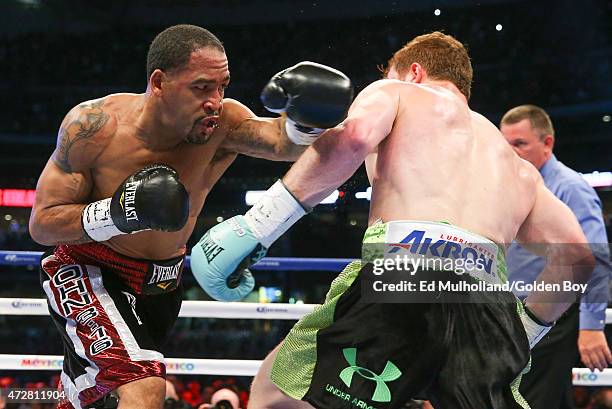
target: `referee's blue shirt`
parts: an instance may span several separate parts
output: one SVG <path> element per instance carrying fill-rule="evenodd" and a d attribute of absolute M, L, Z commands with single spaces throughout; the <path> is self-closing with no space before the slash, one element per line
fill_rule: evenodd
<path fill-rule="evenodd" d="M 586 294 L 582 296 L 580 307 L 580 329 L 587 329 L 596 330 L 603 329 L 605 325 L 605 312 L 609 297 L 609 282 L 612 271 L 607 236 L 602 215 L 601 202 L 595 191 L 580 174 L 566 166 L 553 155 L 539 170 L 548 189 L 572 210 L 579 222 L 596 258 L 596 266 L 592 274 Z M 509 247 L 506 254 L 509 280 L 514 282 L 533 283 L 544 267 L 544 259 L 529 252 L 514 241 Z M 521 298 L 526 297 L 527 293 L 515 290 L 515 294 Z"/>

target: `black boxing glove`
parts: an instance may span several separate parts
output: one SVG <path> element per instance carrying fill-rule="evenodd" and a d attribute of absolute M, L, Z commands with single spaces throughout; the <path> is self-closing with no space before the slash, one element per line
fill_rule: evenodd
<path fill-rule="evenodd" d="M 152 165 L 144 168 L 131 175 L 121 184 L 112 197 L 91 203 L 84 208 L 82 215 L 82 222 L 84 230 L 91 239 L 98 242 L 107 240 L 114 236 L 146 230 L 178 231 L 186 224 L 189 213 L 189 195 L 179 179 L 177 172 L 169 166 L 161 165 Z"/>
<path fill-rule="evenodd" d="M 333 127 L 345 119 L 353 97 L 353 89 L 350 79 L 340 71 L 324 65 L 306 61 L 277 73 L 264 88 L 261 94 L 261 100 L 266 109 L 272 112 L 286 114 L 286 128 L 288 137 L 296 144 L 305 145 L 311 144 L 324 129 Z"/>

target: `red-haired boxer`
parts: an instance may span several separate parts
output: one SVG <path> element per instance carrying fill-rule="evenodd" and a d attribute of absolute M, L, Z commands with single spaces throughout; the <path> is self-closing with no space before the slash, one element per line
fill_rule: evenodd
<path fill-rule="evenodd" d="M 375 277 L 358 262 L 350 264 L 334 281 L 323 305 L 301 319 L 281 344 L 267 357 L 253 383 L 250 405 L 253 409 L 288 408 L 401 408 L 412 397 L 429 398 L 436 409 L 515 409 L 529 407 L 517 391 L 521 376 L 528 364 L 530 348 L 541 338 L 572 301 L 575 294 L 559 294 L 561 299 L 542 298 L 547 294 L 530 294 L 524 306 L 506 289 L 504 250 L 515 237 L 523 243 L 541 243 L 549 263 L 539 279 L 552 283 L 588 280 L 594 262 L 582 231 L 571 211 L 546 189 L 536 169 L 513 152 L 495 126 L 468 106 L 472 73 L 471 61 L 463 45 L 451 36 L 436 32 L 414 38 L 391 58 L 386 79 L 375 82 L 362 91 L 350 108 L 347 119 L 318 139 L 246 215 L 234 217 L 212 228 L 204 237 L 226 250 L 209 263 L 196 245 L 192 252 L 192 269 L 211 294 L 218 297 L 227 277 L 243 267 L 242 259 L 259 247 L 267 248 L 300 217 L 348 179 L 365 162 L 372 189 L 369 225 L 364 237 L 364 253 L 386 250 L 391 257 L 398 250 L 431 267 L 413 269 L 416 290 L 402 287 L 413 274 L 406 272 L 385 293 L 380 280 L 399 277 L 393 269 Z M 578 243 L 572 247 L 547 246 L 551 243 Z M 444 289 L 448 282 L 460 289 Z M 394 261 L 376 256 L 373 261 Z M 428 286 L 419 292 L 421 281 Z M 236 225 L 243 231 L 235 235 Z"/>

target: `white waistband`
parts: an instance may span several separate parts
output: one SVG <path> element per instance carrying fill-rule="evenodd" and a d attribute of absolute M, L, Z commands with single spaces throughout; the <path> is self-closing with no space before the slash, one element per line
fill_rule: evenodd
<path fill-rule="evenodd" d="M 449 224 L 429 221 L 393 221 L 378 225 L 373 225 L 370 229 L 383 228 L 377 235 L 377 243 L 385 243 L 384 258 L 391 258 L 399 256 L 421 261 L 421 265 L 434 266 L 444 265 L 445 269 L 452 270 L 459 274 L 466 273 L 473 277 L 487 282 L 500 284 L 506 281 L 505 271 L 498 271 L 498 252 L 502 250 L 492 241 L 473 233 Z"/>

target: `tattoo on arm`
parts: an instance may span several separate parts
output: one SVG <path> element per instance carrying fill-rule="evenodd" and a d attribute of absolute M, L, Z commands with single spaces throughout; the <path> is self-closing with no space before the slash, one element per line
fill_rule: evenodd
<path fill-rule="evenodd" d="M 57 150 L 54 159 L 55 163 L 63 170 L 68 173 L 72 173 L 72 168 L 69 161 L 70 152 L 75 143 L 81 140 L 90 138 L 96 134 L 108 121 L 109 115 L 102 110 L 103 100 L 99 100 L 90 104 L 83 104 L 78 107 L 88 110 L 84 118 L 82 116 L 66 125 L 61 127 L 59 131 L 59 138 Z M 71 134 L 75 137 L 71 139 Z"/>
<path fill-rule="evenodd" d="M 240 124 L 236 129 L 232 131 L 238 150 L 245 153 L 274 153 L 277 149 L 278 138 L 263 137 L 265 136 L 261 135 L 272 130 L 270 129 L 266 129 L 269 125 L 256 121 L 247 119 Z"/>

